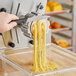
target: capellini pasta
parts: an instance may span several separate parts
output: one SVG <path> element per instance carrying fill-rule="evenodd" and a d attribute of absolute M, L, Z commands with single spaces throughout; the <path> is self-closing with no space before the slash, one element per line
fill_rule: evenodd
<path fill-rule="evenodd" d="M 58 69 L 57 65 L 55 65 L 57 64 L 53 62 L 49 62 L 46 57 L 46 22 L 42 20 L 41 20 L 34 22 L 32 25 L 32 31 L 34 42 L 34 56 L 33 69 L 34 72 L 45 72 L 46 71 Z"/>

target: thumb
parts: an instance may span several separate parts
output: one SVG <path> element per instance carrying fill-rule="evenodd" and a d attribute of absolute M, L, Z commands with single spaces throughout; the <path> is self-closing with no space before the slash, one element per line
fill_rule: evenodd
<path fill-rule="evenodd" d="M 12 22 L 10 23 L 9 24 L 9 29 L 11 29 L 18 24 L 16 22 Z"/>

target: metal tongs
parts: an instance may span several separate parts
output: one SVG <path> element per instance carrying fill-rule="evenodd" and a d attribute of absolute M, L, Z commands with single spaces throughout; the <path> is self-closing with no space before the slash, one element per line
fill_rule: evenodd
<path fill-rule="evenodd" d="M 26 14 L 24 18 L 15 20 L 10 21 L 13 22 L 17 22 L 17 24 L 19 24 L 22 31 L 23 31 L 24 35 L 30 38 L 34 38 L 32 36 L 31 29 L 30 31 L 32 22 L 39 20 L 46 19 L 48 19 L 50 16 L 41 15 L 33 12 Z"/>
<path fill-rule="evenodd" d="M 26 14 L 24 18 L 19 19 L 10 21 L 12 22 L 16 22 L 18 24 L 24 23 L 23 24 L 27 22 L 33 22 L 38 20 L 45 19 L 49 18 L 49 16 L 39 15 L 36 13 L 33 12 Z"/>

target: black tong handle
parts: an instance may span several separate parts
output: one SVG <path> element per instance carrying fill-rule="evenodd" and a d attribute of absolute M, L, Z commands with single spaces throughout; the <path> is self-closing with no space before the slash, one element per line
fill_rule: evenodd
<path fill-rule="evenodd" d="M 24 18 L 20 19 L 10 21 L 12 22 L 16 22 L 18 24 L 25 23 L 26 21 L 26 19 Z"/>

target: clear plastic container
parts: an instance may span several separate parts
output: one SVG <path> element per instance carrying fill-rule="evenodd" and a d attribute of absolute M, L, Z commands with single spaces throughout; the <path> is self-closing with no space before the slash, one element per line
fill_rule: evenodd
<path fill-rule="evenodd" d="M 8 65 L 6 64 L 3 65 L 7 65 L 3 68 L 7 68 L 6 67 L 9 69 L 6 69 L 4 70 L 9 70 L 9 71 L 14 68 L 15 68 L 21 72 L 23 72 L 23 75 L 26 76 L 76 76 L 76 54 L 73 53 L 68 50 L 64 49 L 53 44 L 52 45 L 48 45 L 47 48 L 47 59 L 50 61 L 52 61 L 56 63 L 59 67 L 59 69 L 58 70 L 48 71 L 40 73 L 35 73 L 32 71 L 33 65 L 33 48 L 18 49 L 17 50 L 13 49 L 15 50 L 6 50 L 1 57 L 2 60 L 7 63 L 12 67 L 10 68 L 9 68 L 7 66 Z"/>

